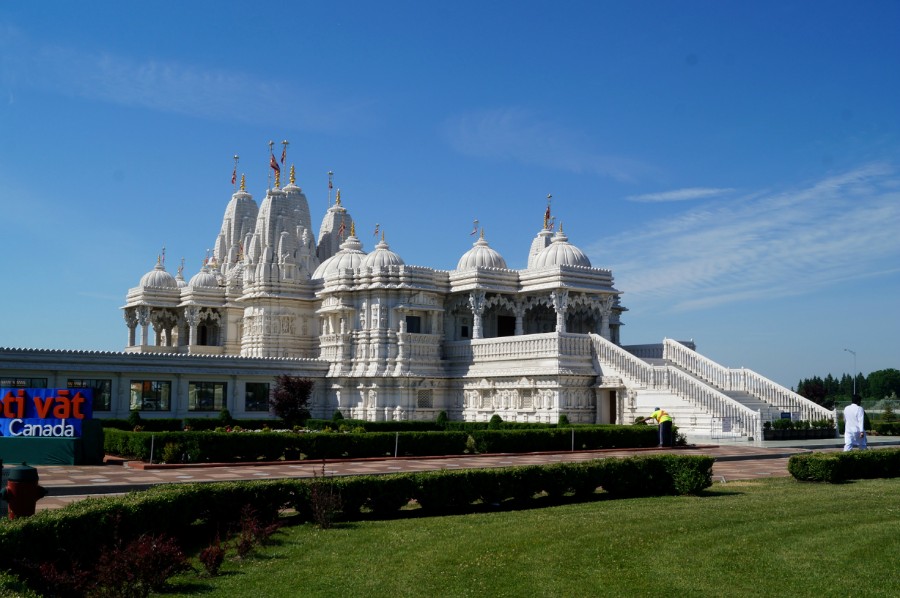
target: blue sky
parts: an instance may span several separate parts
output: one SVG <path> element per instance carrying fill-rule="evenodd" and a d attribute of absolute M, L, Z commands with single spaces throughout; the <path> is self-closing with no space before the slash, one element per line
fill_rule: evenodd
<path fill-rule="evenodd" d="M 169 271 L 184 257 L 187 278 L 197 272 L 219 229 L 231 192 L 232 155 L 258 203 L 267 189 L 268 140 L 289 140 L 288 157 L 310 202 L 315 228 L 328 206 L 327 173 L 330 169 L 369 251 L 376 222 L 405 262 L 450 270 L 471 244 L 472 220 L 478 219 L 489 242 L 514 269 L 524 267 L 530 242 L 540 228 L 548 194 L 570 240 L 587 252 L 596 267 L 611 268 L 627 308 L 621 338 L 626 345 L 693 338 L 701 352 L 726 366 L 748 367 L 791 387 L 801 378 L 851 371 L 853 348 L 861 372 L 900 366 L 900 7 L 896 1 L 828 2 L 300 2 L 0 2 L 0 203 L 7 251 L 1 267 L 0 346 L 122 350 L 127 334 L 119 307 L 165 245 Z"/>

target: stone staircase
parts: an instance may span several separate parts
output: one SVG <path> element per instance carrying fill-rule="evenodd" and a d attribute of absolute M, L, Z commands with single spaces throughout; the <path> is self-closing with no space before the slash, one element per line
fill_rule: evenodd
<path fill-rule="evenodd" d="M 693 346 L 668 339 L 658 346 L 642 345 L 635 355 L 625 358 L 601 339 L 595 339 L 594 344 L 601 369 L 625 371 L 622 377 L 629 397 L 623 413 L 624 423 L 630 423 L 635 417 L 648 414 L 656 407 L 664 407 L 672 416 L 680 431 L 692 438 L 761 440 L 763 422 L 778 419 L 784 411 L 798 414 L 801 419 L 831 418 L 831 412 L 750 370 L 726 368 L 695 352 Z"/>

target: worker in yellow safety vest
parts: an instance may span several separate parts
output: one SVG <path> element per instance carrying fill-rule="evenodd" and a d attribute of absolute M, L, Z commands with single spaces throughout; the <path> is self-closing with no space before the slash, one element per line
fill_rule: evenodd
<path fill-rule="evenodd" d="M 673 441 L 673 419 L 666 411 L 657 406 L 654 411 L 644 422 L 653 421 L 658 424 L 659 440 L 658 447 L 670 447 L 674 446 Z"/>

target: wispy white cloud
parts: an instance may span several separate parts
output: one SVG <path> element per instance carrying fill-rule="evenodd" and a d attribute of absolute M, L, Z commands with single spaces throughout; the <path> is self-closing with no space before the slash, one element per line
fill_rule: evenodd
<path fill-rule="evenodd" d="M 344 130 L 365 124 L 368 103 L 348 101 L 326 92 L 301 89 L 289 82 L 264 80 L 242 72 L 208 69 L 201 66 L 153 59 L 135 59 L 106 52 L 93 52 L 76 48 L 37 43 L 25 37 L 13 28 L 0 26 L 0 82 L 7 87 L 10 99 L 15 88 L 29 88 L 115 104 L 217 120 L 272 124 L 290 122 L 292 126 L 313 130 Z"/>
<path fill-rule="evenodd" d="M 648 308 L 672 311 L 697 310 L 730 303 L 808 294 L 859 279 L 897 275 L 900 270 L 900 192 L 897 185 L 900 176 L 890 164 L 876 163 L 793 190 L 758 192 L 727 200 L 714 200 L 663 219 L 652 221 L 588 247 L 588 253 L 604 257 L 603 262 L 610 262 L 619 287 L 627 289 L 631 298 Z"/>
<path fill-rule="evenodd" d="M 547 119 L 543 119 L 528 110 L 516 107 L 462 114 L 444 123 L 442 131 L 449 144 L 459 153 L 480 158 L 510 160 L 526 164 L 578 173 L 589 173 L 624 181 L 632 181 L 651 170 L 648 166 L 635 159 L 598 152 L 589 138 L 583 133 Z"/>
<path fill-rule="evenodd" d="M 627 200 L 637 202 L 662 202 L 689 201 L 701 199 L 705 199 L 730 193 L 735 190 L 731 188 L 687 188 L 671 191 L 631 196 L 627 197 Z"/>

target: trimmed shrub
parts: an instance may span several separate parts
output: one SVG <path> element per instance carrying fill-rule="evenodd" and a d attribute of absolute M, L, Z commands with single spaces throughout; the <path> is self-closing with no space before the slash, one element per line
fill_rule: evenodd
<path fill-rule="evenodd" d="M 892 448 L 834 453 L 818 452 L 794 455 L 788 460 L 788 471 L 796 480 L 838 483 L 856 479 L 891 478 L 900 477 L 900 449 Z"/>
<path fill-rule="evenodd" d="M 209 542 L 211 530 L 238 530 L 250 550 L 255 543 L 263 542 L 274 529 L 279 510 L 292 505 L 302 519 L 327 527 L 335 515 L 357 520 L 364 506 L 379 514 L 393 513 L 415 499 L 426 512 L 468 511 L 473 503 L 501 504 L 507 501 L 527 502 L 544 491 L 553 498 L 571 494 L 577 499 L 592 495 L 599 486 L 614 496 L 650 496 L 666 494 L 695 494 L 711 485 L 712 458 L 703 456 L 657 455 L 625 459 L 609 458 L 576 463 L 466 470 L 447 470 L 379 476 L 323 477 L 300 479 L 162 485 L 124 496 L 82 500 L 57 510 L 41 511 L 32 517 L 13 520 L 0 526 L 0 562 L 8 567 L 17 562 L 30 562 L 45 578 L 78 583 L 80 569 L 77 562 L 67 569 L 49 569 L 61 556 L 78 555 L 79 563 L 93 563 L 104 558 L 110 546 L 122 546 L 130 554 L 145 554 L 141 564 L 117 565 L 132 562 L 125 558 L 104 561 L 110 581 L 129 568 L 136 570 L 147 563 L 146 577 L 134 591 L 160 587 L 172 567 L 180 567 L 176 544 Z M 896 475 L 900 450 L 852 453 L 855 458 L 868 457 Z M 200 561 L 214 568 L 218 557 L 214 544 Z M 252 514 L 248 510 L 240 505 L 253 505 Z"/>

